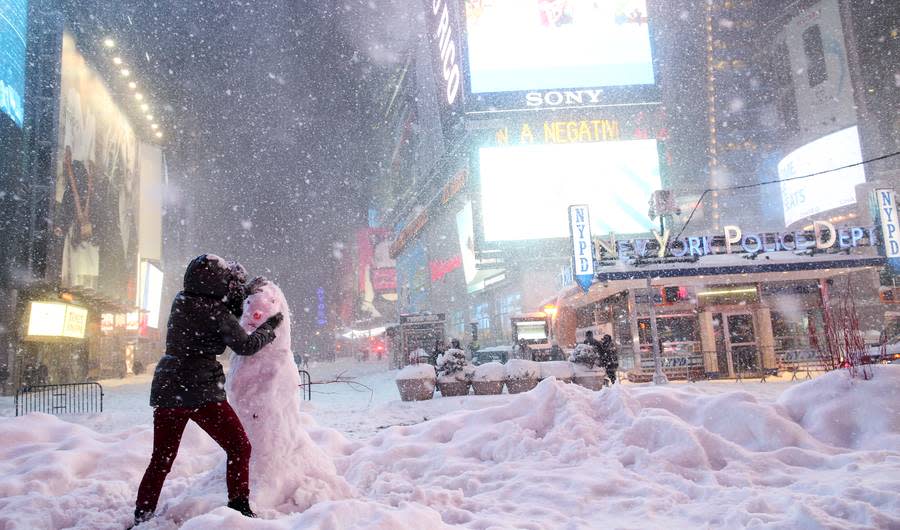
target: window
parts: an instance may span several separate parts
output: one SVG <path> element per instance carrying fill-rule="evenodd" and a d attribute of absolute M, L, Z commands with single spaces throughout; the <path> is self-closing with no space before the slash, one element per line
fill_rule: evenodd
<path fill-rule="evenodd" d="M 802 35 L 804 51 L 807 61 L 807 71 L 809 86 L 816 87 L 827 79 L 827 67 L 825 58 L 821 30 L 817 24 L 806 29 Z"/>

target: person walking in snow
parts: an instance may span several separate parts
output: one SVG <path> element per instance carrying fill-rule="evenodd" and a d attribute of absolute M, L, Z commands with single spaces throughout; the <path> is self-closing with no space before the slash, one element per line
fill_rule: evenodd
<path fill-rule="evenodd" d="M 256 517 L 249 505 L 249 467 L 251 447 L 240 420 L 226 400 L 224 370 L 216 358 L 229 346 L 237 355 L 253 355 L 275 339 L 275 330 L 284 318 L 281 313 L 275 314 L 248 336 L 238 321 L 247 292 L 246 272 L 240 264 L 226 261 L 212 254 L 197 256 L 188 266 L 184 278 L 184 289 L 174 299 L 167 327 L 166 350 L 155 371 L 151 387 L 150 404 L 154 409 L 154 435 L 151 459 L 138 490 L 134 516 L 136 525 L 150 519 L 155 511 L 162 486 L 176 456 L 187 421 L 192 419 L 223 448 L 227 455 L 226 479 L 229 499 L 228 506 L 249 517 Z"/>
<path fill-rule="evenodd" d="M 616 372 L 618 368 L 618 359 L 617 350 L 611 336 L 606 333 L 600 342 L 600 362 L 605 368 L 607 376 L 612 384 L 615 384 L 616 380 Z"/>

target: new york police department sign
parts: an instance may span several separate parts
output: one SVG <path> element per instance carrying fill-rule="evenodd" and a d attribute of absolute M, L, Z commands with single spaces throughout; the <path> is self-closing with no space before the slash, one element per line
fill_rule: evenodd
<path fill-rule="evenodd" d="M 571 205 L 569 209 L 570 232 L 573 246 L 573 269 L 575 280 L 586 293 L 589 289 L 594 279 L 594 257 L 590 227 L 589 210 L 588 205 Z"/>

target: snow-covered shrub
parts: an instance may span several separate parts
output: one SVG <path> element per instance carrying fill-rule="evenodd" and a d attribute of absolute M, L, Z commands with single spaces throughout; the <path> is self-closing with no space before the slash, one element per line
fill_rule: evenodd
<path fill-rule="evenodd" d="M 599 353 L 590 344 L 578 344 L 571 355 L 569 360 L 577 365 L 581 365 L 589 369 L 592 369 L 599 365 Z"/>
<path fill-rule="evenodd" d="M 540 363 L 533 361 L 517 359 L 510 359 L 506 365 L 506 377 L 513 380 L 520 379 L 538 379 L 540 372 Z"/>
<path fill-rule="evenodd" d="M 465 352 L 460 349 L 449 349 L 445 352 L 437 357 L 437 374 L 442 381 L 465 381 L 470 379 L 472 375 L 473 369 L 466 358 Z"/>
<path fill-rule="evenodd" d="M 408 360 L 410 364 L 428 363 L 430 355 L 427 351 L 421 348 L 417 348 L 409 353 Z"/>

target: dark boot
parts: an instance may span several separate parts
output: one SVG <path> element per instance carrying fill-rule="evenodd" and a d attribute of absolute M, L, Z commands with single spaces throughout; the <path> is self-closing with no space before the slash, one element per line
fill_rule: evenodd
<path fill-rule="evenodd" d="M 239 512 L 243 515 L 250 518 L 255 518 L 258 516 L 251 510 L 248 498 L 236 498 L 229 501 L 227 505 L 230 508 Z"/>
<path fill-rule="evenodd" d="M 136 508 L 134 514 L 134 525 L 131 527 L 137 526 L 153 518 L 154 514 L 152 510 L 148 510 Z"/>

